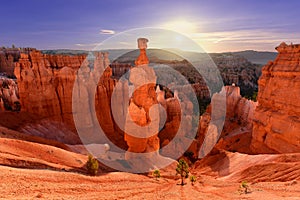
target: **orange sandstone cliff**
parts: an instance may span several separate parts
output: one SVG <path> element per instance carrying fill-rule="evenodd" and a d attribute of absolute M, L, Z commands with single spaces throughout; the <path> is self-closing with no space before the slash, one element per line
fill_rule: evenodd
<path fill-rule="evenodd" d="M 0 76 L 0 111 L 10 110 L 15 111 L 19 111 L 20 109 L 20 104 L 18 95 L 18 87 L 16 83 L 13 79 L 5 78 L 3 77 L 2 79 Z"/>
<path fill-rule="evenodd" d="M 73 84 L 74 84 L 76 70 L 78 69 L 85 58 L 85 56 L 74 56 L 71 58 L 68 56 L 54 56 L 44 55 L 39 51 L 33 51 L 28 54 L 22 54 L 19 60 L 16 64 L 14 72 L 17 79 L 22 112 L 23 111 L 36 114 L 42 117 L 50 118 L 68 123 L 72 123 L 71 115 L 72 107 L 71 100 Z"/>
<path fill-rule="evenodd" d="M 218 143 L 216 147 L 220 149 L 223 149 L 236 152 L 247 153 L 252 153 L 249 148 L 251 140 L 252 126 L 254 112 L 257 105 L 257 102 L 252 101 L 245 98 L 240 95 L 240 88 L 236 86 L 224 86 L 220 92 L 213 95 L 212 101 L 217 101 L 222 96 L 226 96 L 226 103 L 224 106 L 224 110 L 226 107 L 226 116 L 221 115 L 217 113 L 215 115 L 216 119 L 214 120 L 219 120 L 225 117 L 220 138 L 217 138 L 217 128 L 214 124 L 210 124 L 213 107 L 212 109 L 213 104 L 210 105 L 205 113 L 200 117 L 199 124 L 198 132 L 197 136 L 198 148 L 203 144 L 205 135 L 208 138 L 205 145 L 209 146 L 213 146 L 217 141 L 215 140 L 219 139 Z M 214 111 L 218 113 L 220 107 Z"/>
<path fill-rule="evenodd" d="M 92 78 L 93 73 L 88 66 L 89 63 L 84 63 L 86 56 L 84 55 L 73 56 L 57 55 L 47 55 L 43 54 L 39 51 L 32 51 L 28 54 L 21 53 L 19 61 L 16 64 L 14 73 L 17 78 L 21 108 L 22 111 L 37 115 L 41 119 L 47 119 L 60 122 L 69 127 L 69 129 L 75 132 L 75 128 L 73 119 L 72 102 L 72 92 L 76 76 L 81 65 L 86 65 L 82 69 L 86 71 L 86 76 Z M 108 66 L 98 82 L 95 98 L 95 104 L 98 120 L 103 126 L 104 131 L 113 136 L 115 132 L 113 122 L 111 118 L 110 107 L 110 96 L 113 90 L 115 84 L 115 80 L 111 79 L 111 70 Z M 93 68 L 99 68 L 103 69 L 110 64 L 106 59 L 107 55 L 102 53 L 97 53 Z M 81 141 L 69 141 L 75 139 L 73 138 L 68 139 L 66 135 L 63 142 L 68 143 L 78 143 Z M 119 139 L 117 136 L 113 141 Z M 86 112 L 83 108 L 81 112 Z"/>
<path fill-rule="evenodd" d="M 264 68 L 259 82 L 258 105 L 241 97 L 239 87 L 226 86 L 222 93 L 226 93 L 227 109 L 224 128 L 221 136 L 225 142 L 221 142 L 222 148 L 235 151 L 250 153 L 291 152 L 300 152 L 300 140 L 299 136 L 300 128 L 300 110 L 299 101 L 300 81 L 299 77 L 300 69 L 300 46 L 281 44 L 277 49 L 279 54 L 275 61 L 267 64 Z M 4 109 L 3 97 L 10 99 L 8 105 L 17 106 L 15 96 L 20 97 L 21 110 L 44 118 L 62 122 L 75 132 L 72 109 L 72 91 L 76 75 L 86 56 L 45 55 L 38 51 L 32 51 L 28 54 L 21 54 L 15 68 L 15 74 L 17 78 L 18 90 L 14 93 L 2 91 L 1 109 Z M 108 67 L 109 63 L 106 55 L 98 53 L 94 63 L 88 63 L 84 65 L 93 65 L 96 69 L 98 64 L 102 68 L 107 67 L 105 73 L 98 81 L 95 102 L 96 113 L 100 124 L 109 139 L 123 149 L 128 150 L 128 136 L 124 137 L 124 133 L 114 122 L 111 111 L 111 96 L 117 81 L 111 77 L 113 72 L 118 69 Z M 153 84 L 149 95 L 152 99 L 148 105 L 144 105 L 148 96 L 143 99 L 143 86 L 140 93 L 135 92 L 132 101 L 132 118 L 136 118 L 133 113 L 142 107 L 146 113 L 145 118 L 147 123 L 143 124 L 137 117 L 137 124 L 146 125 L 149 121 L 149 106 L 158 103 L 164 107 L 168 114 L 164 128 L 158 135 L 160 144 L 155 146 L 155 150 L 168 144 L 177 132 L 180 121 L 192 122 L 191 116 L 186 116 L 181 120 L 178 98 L 174 97 L 166 99 L 158 94 L 157 101 Z M 208 132 L 210 119 L 209 111 L 201 117 L 197 137 L 190 150 L 196 154 L 196 149 L 199 149 L 204 136 Z M 243 134 L 247 134 L 251 140 L 251 149 L 248 145 L 240 146 L 232 146 L 228 138 L 238 139 Z M 93 76 L 91 68 L 85 67 L 87 76 Z M 116 99 L 121 104 L 126 97 L 121 97 Z M 190 103 L 186 101 L 187 110 L 192 110 Z M 142 57 L 141 65 L 147 64 L 147 60 Z M 128 66 L 123 69 L 127 72 Z"/>
<path fill-rule="evenodd" d="M 135 62 L 136 66 L 131 71 L 129 80 L 133 83 L 134 87 L 134 91 L 131 99 L 129 104 L 128 113 L 129 114 L 126 119 L 125 133 L 124 138 L 127 143 L 128 147 L 128 152 L 141 153 L 157 151 L 159 150 L 159 141 L 158 134 L 159 128 L 158 126 L 159 118 L 157 118 L 158 114 L 158 110 L 156 108 L 151 119 L 150 114 L 150 109 L 153 105 L 157 104 L 157 99 L 155 90 L 156 80 L 156 76 L 154 70 L 148 66 L 149 62 L 146 53 L 147 44 L 148 40 L 145 38 L 138 38 L 138 46 L 140 50 L 140 54 Z M 130 159 L 133 154 L 127 153 L 126 155 L 126 159 Z M 138 137 L 131 134 L 137 132 L 142 134 Z M 144 129 L 140 128 L 146 126 L 150 126 Z"/>
<path fill-rule="evenodd" d="M 259 80 L 258 102 L 258 106 L 255 111 L 253 126 L 253 131 L 252 148 L 256 150 L 259 153 L 266 153 L 259 151 L 261 142 L 262 143 L 273 150 L 280 153 L 300 152 L 300 70 L 300 45 L 287 45 L 283 43 L 275 49 L 279 52 L 277 57 L 273 62 L 269 62 L 262 70 L 262 75 Z"/>

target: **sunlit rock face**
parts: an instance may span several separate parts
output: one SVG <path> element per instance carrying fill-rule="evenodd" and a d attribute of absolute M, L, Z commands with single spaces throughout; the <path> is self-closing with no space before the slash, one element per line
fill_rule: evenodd
<path fill-rule="evenodd" d="M 223 89 L 226 94 L 226 117 L 227 121 L 225 121 L 225 127 L 228 123 L 228 121 L 233 121 L 233 120 L 237 121 L 240 125 L 241 126 L 251 130 L 252 126 L 253 114 L 255 109 L 257 105 L 257 103 L 255 102 L 242 97 L 240 93 L 240 88 L 235 86 L 225 86 Z"/>
<path fill-rule="evenodd" d="M 205 146 L 211 146 L 216 143 L 216 139 L 219 140 L 217 147 L 222 149 L 238 151 L 245 152 L 249 152 L 249 144 L 237 145 L 231 147 L 231 141 L 227 139 L 246 134 L 251 134 L 253 118 L 255 109 L 258 103 L 245 98 L 241 96 L 239 87 L 232 85 L 234 86 L 224 86 L 220 92 L 213 95 L 212 100 L 212 104 L 208 107 L 206 111 L 200 118 L 199 122 L 198 135 L 197 140 L 199 145 L 203 145 L 203 142 L 206 142 Z M 222 131 L 220 135 L 220 139 L 216 137 L 218 137 L 218 128 L 211 122 L 218 121 L 224 117 L 225 117 L 224 124 Z M 226 102 L 223 106 L 218 104 L 223 95 Z M 222 113 L 221 109 L 226 109 L 226 112 Z M 212 120 L 212 113 L 214 109 L 214 115 Z M 212 109 L 214 105 L 216 108 Z M 226 113 L 226 116 L 222 115 Z"/>
<path fill-rule="evenodd" d="M 85 58 L 85 56 L 75 56 L 71 57 L 67 56 L 54 56 L 44 55 L 39 51 L 32 51 L 28 54 L 21 54 L 19 61 L 16 64 L 14 72 L 17 79 L 22 111 L 36 114 L 42 117 L 50 118 L 72 124 L 72 104 L 71 100 L 72 94 L 72 90 L 75 78 L 75 74 L 78 69 Z M 65 62 L 61 61 L 65 59 Z"/>
<path fill-rule="evenodd" d="M 115 131 L 110 109 L 110 97 L 116 81 L 110 78 L 112 73 L 109 65 L 108 54 L 102 53 L 95 53 L 94 70 L 90 70 L 85 55 L 72 56 L 58 55 L 45 55 L 40 52 L 35 50 L 27 54 L 21 53 L 19 61 L 15 63 L 15 68 L 14 73 L 17 78 L 21 108 L 22 111 L 34 114 L 38 116 L 42 119 L 48 119 L 61 122 L 68 126 L 71 130 L 75 132 L 75 124 L 74 124 L 72 104 L 77 102 L 72 102 L 73 89 L 76 77 L 78 74 L 86 76 L 85 79 L 97 86 L 96 95 L 91 98 L 95 98 L 95 107 L 98 121 L 93 123 L 100 123 L 103 129 L 112 140 L 114 142 L 119 142 L 121 147 L 127 144 L 121 142 L 123 137 L 115 134 L 119 133 Z M 89 99 L 89 91 L 94 89 L 81 83 L 82 91 L 81 95 L 82 99 Z M 91 112 L 90 103 L 85 108 L 83 105 L 79 112 Z M 102 76 L 95 80 L 95 73 L 99 73 L 103 72 Z M 87 118 L 83 118 L 80 122 L 87 124 L 90 122 Z M 79 137 L 75 142 L 72 136 L 70 143 L 80 143 Z M 83 103 L 79 99 L 77 103 Z M 67 137 L 64 141 L 68 141 Z"/>
<path fill-rule="evenodd" d="M 130 70 L 130 75 L 129 80 L 133 85 L 133 92 L 132 97 L 130 100 L 128 111 L 128 115 L 126 119 L 125 132 L 124 138 L 127 143 L 128 147 L 127 152 L 137 153 L 142 153 L 153 152 L 158 151 L 160 146 L 159 141 L 158 135 L 159 127 L 159 116 L 158 109 L 154 108 L 158 104 L 157 97 L 155 89 L 156 83 L 156 76 L 154 70 L 148 66 L 149 62 L 146 53 L 147 44 L 148 40 L 145 38 L 138 38 L 138 46 L 140 50 L 140 54 L 135 62 L 136 66 Z M 132 159 L 132 153 L 126 153 L 126 159 Z M 133 136 L 133 133 L 138 134 Z"/>
<path fill-rule="evenodd" d="M 255 111 L 253 127 L 253 134 L 252 147 L 258 151 L 259 151 L 261 142 L 278 153 L 300 152 L 300 82 L 300 45 L 287 45 L 283 43 L 276 48 L 279 54 L 275 60 L 268 63 L 262 70 L 262 75 L 259 80 L 258 102 L 259 104 Z"/>
<path fill-rule="evenodd" d="M 164 133 L 161 137 L 172 139 L 176 133 L 178 128 L 172 129 L 173 125 L 177 127 L 180 122 L 180 109 L 178 98 L 165 99 L 163 94 L 159 99 L 155 90 L 156 84 L 156 77 L 153 69 L 147 66 L 147 60 L 143 50 L 141 60 L 137 59 L 137 62 L 142 63 L 131 70 L 129 80 L 135 87 L 132 94 L 132 98 L 128 101 L 129 92 L 128 83 L 119 81 L 122 87 L 116 87 L 118 81 L 112 78 L 113 71 L 109 66 L 110 64 L 107 53 L 95 53 L 95 58 L 92 69 L 85 55 L 72 56 L 58 55 L 45 55 L 39 51 L 33 50 L 28 53 L 21 53 L 19 61 L 15 63 L 15 73 L 17 84 L 9 85 L 8 87 L 13 89 L 9 93 L 10 104 L 15 105 L 15 96 L 20 99 L 18 105 L 22 112 L 27 112 L 35 115 L 40 119 L 50 120 L 60 122 L 67 126 L 71 131 L 76 132 L 74 120 L 74 111 L 71 104 L 80 105 L 77 115 L 83 116 L 77 122 L 79 126 L 93 126 L 98 122 L 109 140 L 119 147 L 130 152 L 154 152 L 160 149 L 160 140 L 158 134 L 158 124 L 162 123 L 157 114 L 157 109 L 152 107 L 159 104 L 166 109 L 168 116 L 168 123 L 165 127 Z M 128 107 L 130 115 L 130 119 L 138 126 L 147 126 L 152 123 L 153 125 L 149 128 L 149 132 L 157 132 L 147 139 L 134 138 L 131 134 L 124 135 L 125 130 L 118 126 L 115 118 L 120 116 L 113 116 L 112 111 L 112 103 L 115 105 L 123 105 L 125 101 L 128 102 Z M 80 138 L 75 139 L 66 135 L 63 141 L 66 143 L 80 143 Z M 80 89 L 80 93 L 74 94 L 73 88 L 76 83 Z M 97 120 L 91 118 L 90 114 L 94 107 L 96 114 Z M 94 142 L 103 143 L 107 141 L 96 140 L 92 136 L 88 142 Z M 48 131 L 53 135 L 46 138 L 56 138 L 55 131 Z M 26 131 L 35 130 L 34 126 L 28 125 Z M 89 101 L 94 97 L 94 106 L 84 101 Z M 92 95 L 93 85 L 96 86 L 95 96 Z M 117 98 L 112 98 L 113 90 L 117 94 Z M 193 109 L 188 102 L 185 106 L 191 110 Z M 3 97 L 1 102 L 1 109 L 4 109 Z M 73 95 L 77 96 L 76 103 L 72 97 Z M 123 110 L 119 113 L 128 113 L 128 110 Z M 49 132 L 42 132 L 45 135 Z M 101 78 L 98 74 L 102 74 Z M 2 92 L 7 90 L 4 88 Z"/>

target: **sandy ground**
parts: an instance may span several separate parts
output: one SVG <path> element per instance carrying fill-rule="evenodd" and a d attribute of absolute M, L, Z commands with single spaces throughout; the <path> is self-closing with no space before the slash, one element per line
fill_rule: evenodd
<path fill-rule="evenodd" d="M 21 133 L 0 127 L 0 199 L 147 199 L 151 200 L 160 199 L 260 199 L 266 200 L 289 199 L 300 199 L 300 154 L 258 155 L 251 155 L 221 151 L 197 162 L 191 168 L 191 173 L 197 177 L 197 181 L 193 187 L 188 179 L 185 186 L 179 186 L 180 180 L 169 176 L 170 172 L 175 174 L 175 168 L 161 171 L 162 178 L 156 179 L 149 175 L 133 174 L 122 172 L 108 172 L 106 167 L 102 166 L 97 177 L 87 176 L 85 165 L 88 156 L 68 151 L 65 145 L 36 137 L 27 136 Z M 242 180 L 248 180 L 251 192 L 247 194 L 241 194 L 239 188 Z"/>
<path fill-rule="evenodd" d="M 250 184 L 250 188 L 251 192 L 247 194 L 240 194 L 239 189 L 240 184 L 236 182 L 224 181 L 207 176 L 198 177 L 198 180 L 193 187 L 187 179 L 187 184 L 184 186 L 177 185 L 181 180 L 168 179 L 163 177 L 157 180 L 150 176 L 132 174 L 121 172 L 114 172 L 106 174 L 102 174 L 96 177 L 92 177 L 76 173 L 68 172 L 60 172 L 48 170 L 20 169 L 2 166 L 0 166 L 0 198 L 3 199 L 262 199 L 266 200 L 285 199 L 299 199 L 300 195 L 300 185 L 297 181 L 281 182 L 265 182 Z"/>

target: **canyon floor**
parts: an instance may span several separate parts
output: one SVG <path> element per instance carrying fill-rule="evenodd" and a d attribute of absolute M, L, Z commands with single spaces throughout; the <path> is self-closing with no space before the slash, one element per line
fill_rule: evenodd
<path fill-rule="evenodd" d="M 219 180 L 208 176 L 204 176 L 192 186 L 189 182 L 184 186 L 176 185 L 181 181 L 162 177 L 157 180 L 151 177 L 143 175 L 132 174 L 121 172 L 114 172 L 93 177 L 71 172 L 62 172 L 47 170 L 25 169 L 19 169 L 10 167 L 0 166 L 0 173 L 1 178 L 0 187 L 0 198 L 3 199 L 152 199 L 245 199 L 295 199 L 299 199 L 300 193 L 300 185 L 298 181 L 280 182 L 266 182 L 254 183 L 250 185 L 250 193 L 242 195 L 239 191 L 239 183 L 235 182 Z"/>
<path fill-rule="evenodd" d="M 103 165 L 100 171 L 96 177 L 87 176 L 84 166 L 88 156 L 69 151 L 65 146 L 51 143 L 51 141 L 28 135 L 0 126 L 0 199 L 152 199 L 265 199 L 299 199 L 300 193 L 300 154 L 252 155 L 222 151 L 196 162 L 191 168 L 191 173 L 197 177 L 197 181 L 193 187 L 187 178 L 185 186 L 179 186 L 180 178 L 175 176 L 175 170 L 170 168 L 166 171 L 161 171 L 162 178 L 156 179 L 150 174 L 133 174 L 122 172 L 108 172 Z M 247 180 L 250 187 L 250 192 L 246 194 L 240 192 L 240 185 L 242 180 Z M 174 175 L 169 177 L 170 173 Z"/>

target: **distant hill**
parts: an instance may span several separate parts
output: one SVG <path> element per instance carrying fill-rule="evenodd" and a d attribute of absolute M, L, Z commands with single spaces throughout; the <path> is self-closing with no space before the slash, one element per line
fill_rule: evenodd
<path fill-rule="evenodd" d="M 84 50 L 80 50 L 64 49 L 56 49 L 58 50 L 54 49 L 56 50 L 42 50 L 40 51 L 44 54 L 50 54 L 57 55 L 55 54 L 70 55 L 86 54 L 89 52 Z"/>
<path fill-rule="evenodd" d="M 229 52 L 233 54 L 233 55 L 237 55 L 245 58 L 251 62 L 257 64 L 264 65 L 268 63 L 268 61 L 274 60 L 276 58 L 277 54 L 277 52 L 271 52 L 259 51 L 248 50 L 244 51 L 234 52 Z"/>
<path fill-rule="evenodd" d="M 66 49 L 55 49 L 53 50 L 42 50 L 41 52 L 44 54 L 50 54 L 54 55 L 58 54 L 65 55 L 76 55 L 83 54 L 87 54 L 91 51 L 84 50 L 80 50 Z M 109 52 L 109 56 L 110 60 L 114 60 L 124 54 L 128 52 L 134 51 L 134 49 L 107 49 L 109 50 L 104 50 L 102 51 L 106 52 L 104 51 Z"/>
<path fill-rule="evenodd" d="M 199 53 L 190 51 L 184 51 L 177 49 L 150 49 L 147 50 L 147 55 L 151 64 L 166 65 L 170 66 L 187 78 L 190 83 L 195 84 L 197 83 L 201 85 L 203 82 L 203 78 L 212 83 L 217 83 L 217 77 L 215 77 L 212 68 L 208 66 L 213 62 L 216 64 L 225 85 L 231 85 L 233 82 L 241 88 L 241 93 L 243 96 L 252 97 L 258 88 L 257 81 L 261 73 L 261 67 L 266 64 L 269 60 L 274 60 L 277 54 L 274 52 L 262 52 L 250 50 L 237 52 L 213 53 L 208 54 L 204 52 Z M 134 61 L 139 56 L 139 49 L 107 49 L 101 51 L 109 52 L 109 58 L 112 63 L 134 65 Z M 92 53 L 90 51 L 63 49 L 57 50 L 44 50 L 41 52 L 48 54 L 63 54 L 67 55 L 86 54 Z M 170 81 L 173 75 L 169 74 L 168 76 L 165 75 L 161 81 L 167 85 Z M 157 70 L 161 70 L 161 74 L 165 74 L 163 66 L 156 69 Z M 197 67 L 201 72 L 195 70 L 193 65 Z M 219 87 L 217 84 L 215 88 Z"/>
<path fill-rule="evenodd" d="M 203 59 L 203 57 L 207 57 L 205 53 L 201 53 L 185 51 L 173 49 L 172 50 L 166 49 L 148 49 L 147 52 L 148 57 L 149 57 L 151 61 L 154 58 L 159 58 L 161 57 L 168 60 L 176 60 L 176 56 L 173 55 L 177 55 L 177 60 L 178 58 L 179 57 L 184 58 L 188 58 L 188 60 L 193 61 L 197 61 Z M 242 57 L 254 64 L 263 65 L 267 64 L 270 61 L 275 59 L 278 53 L 274 52 L 260 51 L 247 50 L 245 51 L 234 52 L 214 53 L 209 53 L 210 56 L 213 57 L 216 55 L 230 55 Z M 124 60 L 135 60 L 135 58 L 139 55 L 139 51 L 137 50 L 123 50 L 124 54 L 124 55 L 121 54 L 122 50 L 107 50 L 111 53 L 116 52 L 118 52 Z M 113 56 L 115 61 L 118 56 Z"/>
<path fill-rule="evenodd" d="M 224 52 L 224 54 L 230 54 L 239 56 L 243 57 L 252 63 L 256 64 L 263 65 L 267 64 L 268 61 L 273 60 L 276 58 L 277 54 L 276 52 L 258 51 L 250 50 L 244 50 L 246 51 L 232 52 Z M 106 50 L 102 50 L 104 51 L 108 51 L 110 54 L 109 59 L 114 60 L 121 56 L 124 57 L 123 54 L 127 54 L 129 61 L 130 59 L 134 60 L 137 57 L 139 52 L 138 50 L 130 49 L 110 49 Z M 47 54 L 62 54 L 69 55 L 86 54 L 90 51 L 80 50 L 63 49 L 60 49 L 56 50 L 42 50 L 42 53 Z M 170 52 L 187 57 L 191 60 L 198 60 L 200 54 L 195 52 L 182 51 L 180 50 L 172 49 Z M 165 51 L 158 51 L 157 49 L 153 50 L 149 49 L 147 53 L 149 57 L 158 57 L 156 56 L 160 54 L 158 53 L 163 53 L 163 57 L 167 57 L 172 60 L 173 59 L 171 54 L 167 55 L 166 55 L 169 50 L 170 49 L 165 49 Z M 214 53 L 211 54 L 214 55 Z"/>
<path fill-rule="evenodd" d="M 148 49 L 147 54 L 151 64 L 152 63 L 167 65 L 179 72 L 191 83 L 204 83 L 203 78 L 210 83 L 218 83 L 214 73 L 214 69 L 211 65 L 212 61 L 216 65 L 219 71 L 225 85 L 231 85 L 233 82 L 241 88 L 241 93 L 243 96 L 252 97 L 258 88 L 257 81 L 261 73 L 262 64 L 254 64 L 244 57 L 233 53 L 212 53 L 208 54 L 176 50 Z M 139 56 L 139 50 L 134 50 L 126 53 L 111 62 L 128 64 L 128 63 L 134 66 L 134 60 Z M 164 69 L 161 67 L 156 69 L 156 73 L 161 70 L 161 74 L 165 74 L 163 78 L 160 82 L 166 85 L 172 81 L 173 74 L 166 75 Z M 215 88 L 219 88 L 217 84 Z"/>

